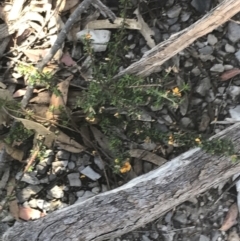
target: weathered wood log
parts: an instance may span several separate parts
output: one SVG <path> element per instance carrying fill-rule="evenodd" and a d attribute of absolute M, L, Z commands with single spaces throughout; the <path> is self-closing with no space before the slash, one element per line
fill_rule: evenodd
<path fill-rule="evenodd" d="M 205 191 L 220 182 L 232 176 L 240 171 L 240 162 L 233 162 L 230 157 L 207 154 L 199 148 L 195 148 L 185 153 L 165 164 L 161 167 L 149 173 L 136 178 L 125 185 L 114 190 L 93 197 L 85 201 L 57 211 L 38 220 L 24 223 L 17 223 L 6 233 L 3 239 L 5 241 L 17 241 L 21 240 L 28 241 L 89 241 L 101 240 L 118 236 L 133 230 L 159 217 L 176 206 L 189 199 Z M 218 139 L 224 137 L 232 140 L 238 154 L 240 150 L 240 122 L 215 135 Z"/>
<path fill-rule="evenodd" d="M 161 65 L 169 59 L 174 56 L 178 53 L 183 50 L 191 44 L 197 39 L 211 32 L 219 26 L 223 24 L 233 16 L 240 11 L 240 0 L 225 0 L 201 19 L 187 28 L 180 32 L 173 35 L 167 40 L 159 44 L 149 51 L 138 61 L 134 63 L 127 68 L 117 74 L 115 77 L 116 79 L 125 74 L 134 74 L 144 76 L 149 76 L 151 73 L 158 72 Z"/>

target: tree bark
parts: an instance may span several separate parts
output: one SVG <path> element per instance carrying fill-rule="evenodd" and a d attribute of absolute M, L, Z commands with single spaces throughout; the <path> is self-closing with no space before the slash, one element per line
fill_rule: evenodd
<path fill-rule="evenodd" d="M 230 157 L 207 154 L 199 148 L 195 148 L 179 156 L 165 164 L 161 167 L 149 173 L 136 178 L 124 185 L 118 188 L 91 198 L 81 203 L 75 204 L 64 209 L 57 211 L 38 220 L 22 223 L 18 223 L 8 230 L 3 239 L 5 241 L 18 241 L 18 240 L 31 241 L 97 241 L 122 235 L 152 221 L 183 202 L 203 192 L 240 171 L 240 162 L 233 162 Z M 240 152 L 240 122 L 216 135 L 216 138 L 227 138 L 232 140 L 235 146 L 236 154 Z"/>
<path fill-rule="evenodd" d="M 225 0 L 210 12 L 201 19 L 182 31 L 173 35 L 167 40 L 159 44 L 146 53 L 140 60 L 134 63 L 124 70 L 120 72 L 114 78 L 118 78 L 126 74 L 134 74 L 142 76 L 149 76 L 151 73 L 158 72 L 161 65 L 169 59 L 187 47 L 200 37 L 201 37 L 211 32 L 219 26 L 223 24 L 232 17 L 240 11 L 240 0 Z"/>

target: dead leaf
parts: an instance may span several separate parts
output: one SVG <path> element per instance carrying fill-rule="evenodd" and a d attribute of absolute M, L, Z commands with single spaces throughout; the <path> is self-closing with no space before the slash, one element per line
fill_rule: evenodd
<path fill-rule="evenodd" d="M 69 10 L 75 6 L 79 3 L 79 0 L 62 0 L 61 3 L 60 7 L 59 5 L 59 10 L 60 12 L 64 12 Z M 56 6 L 58 6 L 60 2 L 60 0 L 57 0 L 56 2 Z"/>
<path fill-rule="evenodd" d="M 58 146 L 62 149 L 69 152 L 74 153 L 78 153 L 82 152 L 82 149 L 77 148 L 71 145 L 70 145 L 63 143 L 57 143 Z"/>
<path fill-rule="evenodd" d="M 30 130 L 32 130 L 37 134 L 44 136 L 44 144 L 49 148 L 51 148 L 52 142 L 53 142 L 55 138 L 55 134 L 47 129 L 47 128 L 40 124 L 36 122 L 29 120 L 21 118 L 13 117 L 15 116 L 10 115 L 10 116 L 19 121 L 24 125 L 24 127 Z"/>
<path fill-rule="evenodd" d="M 19 161 L 22 162 L 24 154 L 25 153 L 21 150 L 13 147 L 9 145 L 5 144 L 6 151 L 8 155 L 9 155 L 14 159 Z"/>
<path fill-rule="evenodd" d="M 232 226 L 236 225 L 237 221 L 238 211 L 238 207 L 236 203 L 235 203 L 231 205 L 221 227 L 219 230 L 224 231 L 225 231 L 229 230 Z"/>
<path fill-rule="evenodd" d="M 143 174 L 143 163 L 138 160 L 138 158 L 134 158 L 133 163 L 133 169 L 137 176 L 139 176 Z"/>
<path fill-rule="evenodd" d="M 2 112 L 0 108 L 0 125 L 2 125 L 6 126 L 10 123 L 10 119 L 9 115 L 7 115 L 3 110 Z"/>
<path fill-rule="evenodd" d="M 223 73 L 220 77 L 221 81 L 226 81 L 234 77 L 239 74 L 240 74 L 240 69 L 238 68 L 234 68 L 232 69 L 227 71 Z"/>
<path fill-rule="evenodd" d="M 76 63 L 72 58 L 68 52 L 67 52 L 65 53 L 64 53 L 61 59 L 61 62 L 65 64 L 65 65 L 70 67 L 71 66 L 77 65 L 76 64 Z"/>
<path fill-rule="evenodd" d="M 60 91 L 61 95 L 56 95 L 53 93 L 50 100 L 50 106 L 54 107 L 53 110 L 50 111 L 50 109 L 46 114 L 46 118 L 49 120 L 53 119 L 53 116 L 56 115 L 60 115 L 62 112 L 61 107 L 65 107 L 67 102 L 67 98 L 69 85 L 71 80 L 73 77 L 73 75 L 71 75 L 65 80 L 61 82 L 57 85 L 58 90 Z"/>
<path fill-rule="evenodd" d="M 8 180 L 6 191 L 7 189 L 7 196 L 10 196 L 12 193 L 15 187 L 16 181 L 14 180 L 16 179 L 12 177 L 9 181 Z"/>
<path fill-rule="evenodd" d="M 31 61 L 36 62 L 40 60 L 46 56 L 49 51 L 49 49 L 26 49 L 24 50 L 24 49 L 22 50 L 23 52 Z"/>
<path fill-rule="evenodd" d="M 37 96 L 30 99 L 30 103 L 45 104 L 49 104 L 50 102 L 50 97 L 51 99 L 50 94 L 48 91 L 44 91 L 44 92 L 39 93 Z"/>
<path fill-rule="evenodd" d="M 19 209 L 19 218 L 20 218 L 27 221 L 31 219 L 38 219 L 46 215 L 38 210 L 34 209 L 33 209 L 29 207 L 24 207 L 20 206 Z"/>
<path fill-rule="evenodd" d="M 12 216 L 17 220 L 19 220 L 19 209 L 18 204 L 16 199 L 13 200 L 9 202 L 9 210 Z"/>
<path fill-rule="evenodd" d="M 42 15 L 36 12 L 30 11 L 28 12 L 24 15 L 24 18 L 35 22 L 39 22 L 41 25 L 41 27 L 44 23 L 44 19 Z"/>
<path fill-rule="evenodd" d="M 14 100 L 13 99 L 9 90 L 5 89 L 0 89 L 0 99 L 8 101 Z"/>
<path fill-rule="evenodd" d="M 106 137 L 103 133 L 93 126 L 90 126 L 90 128 L 98 144 L 108 155 L 112 156 L 112 152 L 110 150 L 108 141 Z"/>
<path fill-rule="evenodd" d="M 129 150 L 129 153 L 131 157 L 139 158 L 143 160 L 145 160 L 159 166 L 163 165 L 163 164 L 168 161 L 167 160 L 155 154 L 148 151 L 143 150 L 139 149 L 131 149 L 133 150 Z"/>
<path fill-rule="evenodd" d="M 82 137 L 85 146 L 90 147 L 88 148 L 92 148 L 93 147 L 91 143 L 90 138 L 89 130 L 87 126 L 82 125 L 80 128 L 80 132 L 83 138 Z"/>
<path fill-rule="evenodd" d="M 61 131 L 56 129 L 55 132 L 57 132 L 56 139 L 56 141 L 60 142 L 64 148 L 64 145 L 62 144 L 68 145 L 74 147 L 76 151 L 77 150 L 79 151 L 74 153 L 79 153 L 85 150 L 86 148 L 74 140 L 72 139 L 64 133 Z M 68 148 L 70 148 L 69 146 Z"/>

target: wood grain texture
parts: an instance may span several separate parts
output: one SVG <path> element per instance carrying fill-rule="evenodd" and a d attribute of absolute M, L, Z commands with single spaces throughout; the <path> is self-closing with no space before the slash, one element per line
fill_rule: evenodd
<path fill-rule="evenodd" d="M 217 156 L 208 154 L 196 147 L 165 164 L 161 167 L 149 173 L 136 178 L 120 188 L 95 196 L 85 201 L 55 212 L 45 217 L 38 220 L 25 223 L 17 223 L 6 233 L 3 239 L 5 241 L 16 241 L 20 240 L 29 241 L 92 241 L 103 240 L 121 235 L 142 226 L 147 223 L 152 221 L 183 202 L 205 191 L 214 185 L 230 177 L 240 171 L 240 163 L 234 163 L 228 158 L 224 156 Z M 226 137 L 233 141 L 236 148 L 236 152 L 240 152 L 240 123 L 237 123 L 217 135 L 216 137 Z"/>
<path fill-rule="evenodd" d="M 133 74 L 143 76 L 148 76 L 152 73 L 159 71 L 161 65 L 169 59 L 174 56 L 178 53 L 183 50 L 199 38 L 211 32 L 219 26 L 223 24 L 240 11 L 240 0 L 225 0 L 215 8 L 201 19 L 187 28 L 180 32 L 173 35 L 167 40 L 159 44 L 146 53 L 140 60 L 134 63 L 124 70 L 118 73 L 114 78 L 118 78 L 126 74 Z"/>

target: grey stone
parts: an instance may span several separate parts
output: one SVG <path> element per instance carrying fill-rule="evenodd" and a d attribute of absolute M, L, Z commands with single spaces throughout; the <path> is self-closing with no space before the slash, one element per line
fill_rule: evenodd
<path fill-rule="evenodd" d="M 85 166 L 91 164 L 90 159 L 91 157 L 89 155 L 85 154 L 81 157 L 79 156 L 77 160 L 76 164 L 78 167 L 81 166 Z"/>
<path fill-rule="evenodd" d="M 94 196 L 94 194 L 92 192 L 88 191 L 86 191 L 82 197 L 79 197 L 75 203 L 80 203 Z"/>
<path fill-rule="evenodd" d="M 149 48 L 147 46 L 143 46 L 145 47 L 142 47 L 140 51 L 141 51 L 142 54 L 147 53 L 145 52 L 149 51 Z"/>
<path fill-rule="evenodd" d="M 58 172 L 66 170 L 67 164 L 68 166 L 68 161 L 56 161 L 52 163 L 52 170 L 54 174 L 58 173 Z"/>
<path fill-rule="evenodd" d="M 224 65 L 224 70 L 227 71 L 225 70 L 230 70 L 234 68 L 232 65 Z"/>
<path fill-rule="evenodd" d="M 227 36 L 229 40 L 230 40 L 234 43 L 240 40 L 240 28 L 239 24 L 238 24 L 234 22 L 230 21 L 228 24 Z"/>
<path fill-rule="evenodd" d="M 38 178 L 36 177 L 36 173 L 34 172 L 28 172 L 24 173 L 23 177 L 22 174 L 23 174 L 22 172 L 18 172 L 15 177 L 18 181 L 19 180 L 21 179 L 22 182 L 25 182 L 29 184 L 36 185 L 40 184 L 40 182 Z"/>
<path fill-rule="evenodd" d="M 153 168 L 153 164 L 149 162 L 145 161 L 143 163 L 143 172 L 146 173 L 150 172 Z"/>
<path fill-rule="evenodd" d="M 100 170 L 103 170 L 105 165 L 101 158 L 99 156 L 95 155 L 94 158 L 94 162 L 98 167 Z"/>
<path fill-rule="evenodd" d="M 146 235 L 142 235 L 142 241 L 151 241 L 151 239 L 149 239 Z"/>
<path fill-rule="evenodd" d="M 193 126 L 192 120 L 188 117 L 184 117 L 180 120 L 180 124 L 185 128 L 192 128 Z"/>
<path fill-rule="evenodd" d="M 179 105 L 180 108 L 180 112 L 182 116 L 185 116 L 187 113 L 188 108 L 189 104 L 188 96 L 184 96 L 186 97 L 183 97 L 183 99 L 180 103 L 180 107 Z"/>
<path fill-rule="evenodd" d="M 40 178 L 40 183 L 43 184 L 48 184 L 49 183 L 49 179 L 47 175 L 46 177 L 45 177 L 41 179 Z"/>
<path fill-rule="evenodd" d="M 46 209 L 44 208 L 51 205 L 44 200 L 42 199 L 37 199 L 36 202 L 38 208 L 42 210 Z"/>
<path fill-rule="evenodd" d="M 240 87 L 238 86 L 234 86 L 232 85 L 228 88 L 227 92 L 231 97 L 232 98 L 234 99 L 240 95 Z"/>
<path fill-rule="evenodd" d="M 101 191 L 104 192 L 108 191 L 108 189 L 106 185 L 102 184 L 101 187 L 102 188 Z"/>
<path fill-rule="evenodd" d="M 210 46 L 206 46 L 204 47 L 200 49 L 199 48 L 199 53 L 205 55 L 209 55 L 213 53 L 213 48 Z"/>
<path fill-rule="evenodd" d="M 171 224 L 173 215 L 172 211 L 170 211 L 165 215 L 164 219 L 167 224 Z"/>
<path fill-rule="evenodd" d="M 82 184 L 80 178 L 79 173 L 71 173 L 67 175 L 68 181 L 69 181 L 69 185 L 73 187 L 73 186 L 76 187 L 80 187 Z"/>
<path fill-rule="evenodd" d="M 37 199 L 31 199 L 28 203 L 30 207 L 35 208 L 37 208 Z"/>
<path fill-rule="evenodd" d="M 129 41 L 133 39 L 133 34 L 129 34 L 127 39 L 129 40 Z"/>
<path fill-rule="evenodd" d="M 72 161 L 71 160 L 68 164 L 68 168 L 69 170 L 73 170 L 75 167 L 75 163 Z"/>
<path fill-rule="evenodd" d="M 212 55 L 206 55 L 200 54 L 199 57 L 203 62 L 212 61 L 216 58 Z"/>
<path fill-rule="evenodd" d="M 227 43 L 225 46 L 225 51 L 228 53 L 234 53 L 235 51 L 235 47 Z"/>
<path fill-rule="evenodd" d="M 187 224 L 188 223 L 187 214 L 188 213 L 183 212 L 179 212 L 177 211 L 173 218 L 174 220 L 182 224 Z"/>
<path fill-rule="evenodd" d="M 81 191 L 76 192 L 77 197 L 82 197 L 84 195 L 85 191 L 83 190 L 79 190 Z"/>
<path fill-rule="evenodd" d="M 209 34 L 207 38 L 208 43 L 213 46 L 214 45 L 218 42 L 218 39 L 214 36 L 216 35 L 210 34 Z"/>
<path fill-rule="evenodd" d="M 171 9 L 167 11 L 167 16 L 170 18 L 177 18 L 181 12 L 182 8 L 178 5 L 175 5 L 175 6 L 171 8 Z"/>
<path fill-rule="evenodd" d="M 51 165 L 53 158 L 53 156 L 50 156 L 42 160 L 36 165 L 36 170 L 39 172 L 37 173 L 44 174 L 45 174 L 47 170 L 49 165 Z"/>
<path fill-rule="evenodd" d="M 184 22 L 188 21 L 191 15 L 191 13 L 189 12 L 185 12 L 185 11 L 181 13 L 181 21 Z"/>
<path fill-rule="evenodd" d="M 69 205 L 71 205 L 75 203 L 77 199 L 76 197 L 73 193 L 69 193 L 68 200 Z"/>
<path fill-rule="evenodd" d="M 27 187 L 23 189 L 18 192 L 17 193 L 17 198 L 20 203 L 22 203 L 28 200 L 31 196 L 36 194 L 42 190 L 44 188 L 40 185 L 28 185 Z"/>
<path fill-rule="evenodd" d="M 136 46 L 136 44 L 134 43 L 130 45 L 129 44 L 129 49 L 134 49 Z"/>
<path fill-rule="evenodd" d="M 217 64 L 213 65 L 213 66 L 210 70 L 210 71 L 215 72 L 216 72 L 220 73 L 224 71 L 224 67 L 223 64 Z"/>
<path fill-rule="evenodd" d="M 167 24 L 170 26 L 176 23 L 177 23 L 178 19 L 179 18 L 175 18 L 171 19 L 167 19 Z"/>
<path fill-rule="evenodd" d="M 96 181 L 97 180 L 102 177 L 97 173 L 89 166 L 87 166 L 87 167 L 80 171 L 80 172 L 92 180 Z"/>
<path fill-rule="evenodd" d="M 45 155 L 46 157 L 53 156 L 54 156 L 54 154 L 53 150 L 49 149 L 45 151 Z"/>
<path fill-rule="evenodd" d="M 70 153 L 66 151 L 62 150 L 61 150 L 57 152 L 56 157 L 59 159 L 64 160 L 68 160 L 70 157 Z"/>
<path fill-rule="evenodd" d="M 240 121 L 240 105 L 237 106 L 233 108 L 229 109 L 229 113 L 231 117 L 232 118 L 238 121 Z"/>
<path fill-rule="evenodd" d="M 204 235 L 200 235 L 199 241 L 210 241 L 210 238 Z"/>
<path fill-rule="evenodd" d="M 91 188 L 93 189 L 91 190 L 93 194 L 99 194 L 100 192 L 100 187 L 93 187 L 95 188 Z"/>
<path fill-rule="evenodd" d="M 240 50 L 238 50 L 235 54 L 235 56 L 239 62 L 240 60 Z"/>
<path fill-rule="evenodd" d="M 209 78 L 207 77 L 201 80 L 200 81 L 199 85 L 196 87 L 195 91 L 201 95 L 201 96 L 205 96 L 209 91 L 209 90 L 211 87 L 211 83 Z"/>
<path fill-rule="evenodd" d="M 191 4 L 197 11 L 201 13 L 205 13 L 205 12 L 210 10 L 211 4 L 212 1 L 210 0 L 192 0 L 191 3 Z"/>
<path fill-rule="evenodd" d="M 225 92 L 226 88 L 227 87 L 219 87 L 218 90 L 219 93 L 222 94 Z"/>
<path fill-rule="evenodd" d="M 199 68 L 198 67 L 194 67 L 196 68 L 192 69 L 192 71 L 191 71 L 195 76 L 199 76 L 201 72 Z"/>
<path fill-rule="evenodd" d="M 107 30 L 97 30 L 89 29 L 86 29 L 82 30 L 76 34 L 78 40 L 84 41 L 85 35 L 89 33 L 91 36 L 91 44 L 94 51 L 95 52 L 102 52 L 106 50 L 107 48 L 107 43 L 109 42 L 111 34 L 111 31 Z"/>
<path fill-rule="evenodd" d="M 47 191 L 47 192 L 50 197 L 58 199 L 63 197 L 64 196 L 64 192 L 63 192 L 62 188 L 56 185 L 57 186 L 55 186 L 51 189 Z"/>
<path fill-rule="evenodd" d="M 161 33 L 159 29 L 155 27 L 150 28 L 154 31 L 154 38 L 157 44 L 158 43 L 161 41 L 162 37 Z"/>
<path fill-rule="evenodd" d="M 173 33 L 179 32 L 181 29 L 181 25 L 178 23 L 173 25 L 169 28 L 169 30 L 172 34 Z"/>
<path fill-rule="evenodd" d="M 193 66 L 193 65 L 192 61 L 187 60 L 184 64 L 184 67 L 187 68 Z"/>

